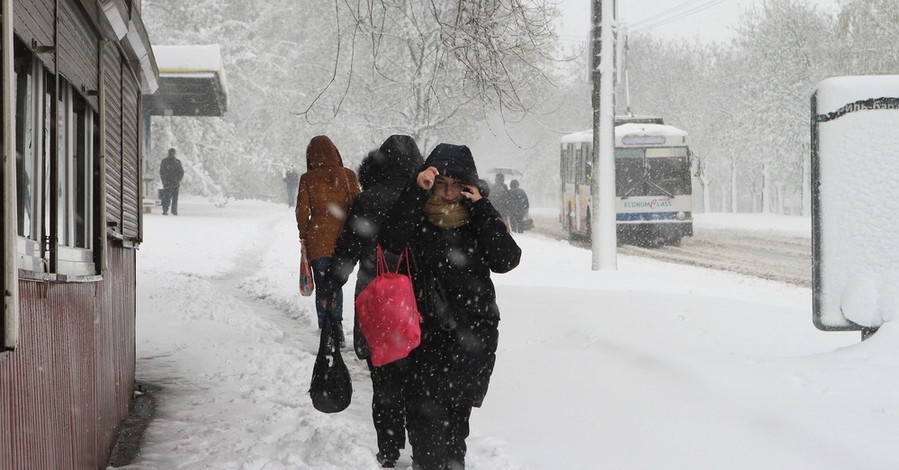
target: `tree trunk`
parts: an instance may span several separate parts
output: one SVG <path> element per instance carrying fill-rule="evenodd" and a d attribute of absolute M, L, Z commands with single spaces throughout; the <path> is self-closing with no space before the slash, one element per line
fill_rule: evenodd
<path fill-rule="evenodd" d="M 711 211 L 710 194 L 710 188 L 711 178 L 708 178 L 703 175 L 699 178 L 703 194 L 702 197 L 702 203 L 701 212 L 705 213 Z"/>
<path fill-rule="evenodd" d="M 731 163 L 731 183 L 730 187 L 731 191 L 731 197 L 730 201 L 731 205 L 730 212 L 733 213 L 737 213 L 737 197 L 738 199 L 737 185 L 736 160 L 732 156 Z"/>

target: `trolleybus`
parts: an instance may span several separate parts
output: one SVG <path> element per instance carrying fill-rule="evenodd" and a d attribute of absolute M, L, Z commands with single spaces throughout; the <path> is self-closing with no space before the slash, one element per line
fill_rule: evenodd
<path fill-rule="evenodd" d="M 687 143 L 687 132 L 663 123 L 658 119 L 651 122 L 623 122 L 616 119 L 615 136 L 616 204 L 617 234 L 620 242 L 645 245 L 678 244 L 683 236 L 692 236 L 692 196 L 691 155 Z M 591 229 L 591 213 L 592 153 L 593 131 L 589 130 L 565 135 L 561 139 L 561 224 L 571 238 L 589 238 Z"/>

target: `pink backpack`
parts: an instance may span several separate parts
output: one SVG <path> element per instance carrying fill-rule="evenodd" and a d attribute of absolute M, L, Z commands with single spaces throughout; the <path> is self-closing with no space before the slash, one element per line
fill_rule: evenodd
<path fill-rule="evenodd" d="M 404 258 L 409 273 L 408 248 L 400 256 L 395 272 L 390 272 L 382 248 L 377 245 L 377 276 L 360 292 L 355 301 L 356 318 L 363 336 L 368 344 L 371 352 L 370 360 L 374 366 L 380 366 L 408 356 L 410 352 L 420 344 L 421 338 L 420 324 L 423 320 L 418 310 L 411 280 L 409 276 L 398 272 Z"/>

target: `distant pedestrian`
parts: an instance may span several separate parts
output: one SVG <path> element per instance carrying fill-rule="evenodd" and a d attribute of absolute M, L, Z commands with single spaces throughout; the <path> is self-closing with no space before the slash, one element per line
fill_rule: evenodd
<path fill-rule="evenodd" d="M 289 168 L 285 173 L 283 179 L 287 194 L 287 202 L 289 207 L 294 207 L 296 202 L 298 189 L 299 177 L 298 173 L 293 168 Z"/>
<path fill-rule="evenodd" d="M 163 215 L 168 215 L 170 207 L 172 215 L 178 215 L 178 204 L 180 184 L 184 175 L 183 167 L 180 160 L 176 156 L 176 150 L 173 148 L 169 148 L 167 157 L 162 160 L 159 172 L 163 187 L 161 194 L 161 200 L 163 211 Z"/>
<path fill-rule="evenodd" d="M 507 198 L 508 218 L 510 225 L 512 231 L 516 233 L 523 233 L 523 222 L 528 213 L 529 207 L 529 203 L 528 198 L 524 190 L 520 188 L 518 180 L 513 179 L 510 183 L 510 187 Z"/>
<path fill-rule="evenodd" d="M 495 181 L 493 185 L 490 189 L 490 199 L 495 209 L 499 212 L 501 217 L 508 222 L 508 192 L 509 190 L 504 181 L 504 174 L 498 172 L 495 176 Z"/>
<path fill-rule="evenodd" d="M 359 265 L 355 288 L 356 297 L 377 276 L 377 241 L 380 236 L 389 237 L 390 233 L 381 233 L 381 228 L 389 211 L 402 190 L 421 166 L 424 161 L 413 138 L 407 135 L 392 135 L 379 148 L 369 153 L 358 168 L 358 177 L 363 190 L 354 200 L 336 248 L 326 282 L 319 287 L 326 298 L 333 298 L 352 273 L 357 260 Z M 382 468 L 395 468 L 401 449 L 405 447 L 406 423 L 406 385 L 408 380 L 409 362 L 406 358 L 375 367 L 370 360 L 370 350 L 356 323 L 354 329 L 354 344 L 357 357 L 367 360 L 373 389 L 372 414 L 379 450 L 376 457 Z M 384 251 L 391 269 L 397 265 L 397 255 L 389 251 Z"/>
<path fill-rule="evenodd" d="M 343 227 L 349 209 L 354 198 L 360 191 L 356 175 L 352 170 L 345 168 L 337 148 L 328 137 L 324 135 L 313 137 L 306 148 L 307 172 L 300 177 L 296 209 L 296 217 L 300 241 L 305 244 L 313 273 L 315 284 L 321 287 L 325 282 L 325 276 L 331 263 L 337 239 Z M 322 295 L 322 289 L 315 289 L 315 299 L 319 328 L 326 330 L 337 327 L 341 345 L 345 342 L 342 327 L 342 294 L 338 291 L 336 296 L 333 317 L 337 324 L 332 324 L 332 317 L 327 314 L 325 299 Z"/>

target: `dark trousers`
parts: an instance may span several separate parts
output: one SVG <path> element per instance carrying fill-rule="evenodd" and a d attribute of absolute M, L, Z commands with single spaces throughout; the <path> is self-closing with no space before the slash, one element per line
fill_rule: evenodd
<path fill-rule="evenodd" d="M 321 286 L 325 281 L 325 277 L 333 257 L 320 257 L 309 261 L 313 274 L 314 282 L 316 286 Z M 332 321 L 328 316 L 326 310 L 321 303 L 323 299 L 320 296 L 321 289 L 315 288 L 315 302 L 318 319 L 318 324 L 320 329 L 330 329 Z M 342 322 L 343 318 L 342 312 L 343 302 L 343 296 L 342 291 L 338 289 L 336 292 L 336 306 L 333 312 L 336 321 Z"/>
<path fill-rule="evenodd" d="M 470 401 L 463 399 L 455 399 L 442 402 L 430 397 L 420 395 L 409 398 L 407 418 L 410 442 L 413 448 L 414 470 L 464 470 L 467 447 L 465 441 L 469 434 L 469 419 L 472 408 Z"/>
<path fill-rule="evenodd" d="M 409 372 L 408 359 L 401 359 L 384 365 L 375 367 L 368 361 L 373 388 L 372 415 L 377 437 L 379 452 L 388 459 L 395 460 L 399 459 L 400 449 L 405 448 L 406 426 L 406 392 L 407 376 Z"/>
<path fill-rule="evenodd" d="M 511 231 L 515 233 L 523 233 L 523 217 L 515 216 L 509 216 L 509 220 Z"/>
<path fill-rule="evenodd" d="M 161 202 L 164 214 L 168 213 L 170 206 L 172 214 L 177 215 L 178 211 L 178 204 L 179 188 L 171 188 L 167 189 L 161 189 Z"/>
<path fill-rule="evenodd" d="M 409 380 L 409 392 L 407 410 L 407 427 L 412 448 L 415 470 L 461 470 L 465 468 L 464 462 L 467 449 L 465 441 L 469 434 L 469 417 L 474 406 L 480 406 L 486 393 L 495 362 L 495 353 L 498 340 L 497 322 L 488 320 L 455 318 L 458 322 L 454 330 L 446 331 L 423 328 L 422 344 L 409 355 L 414 365 Z"/>

